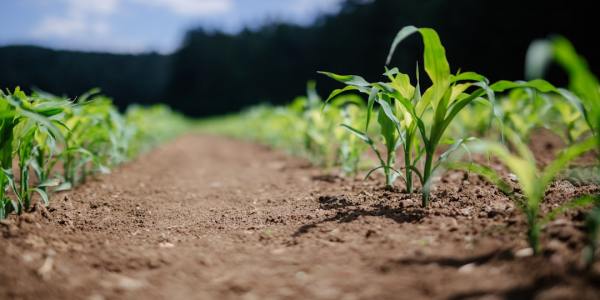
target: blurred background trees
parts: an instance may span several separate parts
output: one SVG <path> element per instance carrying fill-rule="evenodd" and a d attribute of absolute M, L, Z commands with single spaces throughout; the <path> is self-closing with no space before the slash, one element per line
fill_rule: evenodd
<path fill-rule="evenodd" d="M 78 95 L 93 87 L 98 87 L 115 99 L 116 104 L 123 108 L 132 102 L 145 104 L 163 102 L 189 115 L 202 116 L 232 112 L 259 102 L 284 103 L 305 92 L 306 80 L 317 79 L 319 91 L 330 90 L 336 84 L 317 75 L 316 70 L 325 70 L 345 74 L 366 74 L 369 80 L 376 80 L 381 75 L 389 46 L 397 30 L 406 25 L 434 27 L 439 33 L 445 46 L 453 70 L 460 68 L 480 72 L 489 76 L 491 80 L 502 79 L 518 80 L 523 78 L 523 62 L 528 45 L 533 39 L 546 37 L 551 34 L 560 34 L 569 38 L 590 62 L 592 70 L 600 74 L 600 46 L 596 43 L 593 30 L 597 27 L 593 1 L 561 1 L 521 0 L 487 1 L 467 0 L 455 1 L 433 0 L 414 1 L 402 0 L 346 0 L 338 14 L 322 16 L 309 26 L 280 23 L 269 23 L 254 29 L 246 29 L 234 34 L 195 28 L 188 31 L 180 48 L 170 56 L 153 53 L 134 55 L 59 51 L 30 46 L 14 46 L 0 47 L 0 87 L 4 89 L 19 86 L 25 89 L 37 88 L 61 95 Z M 415 39 L 401 46 L 393 61 L 394 65 L 407 72 L 415 70 L 413 63 L 419 56 L 420 46 Z M 551 68 L 549 78 L 558 83 L 564 82 L 564 75 Z"/>

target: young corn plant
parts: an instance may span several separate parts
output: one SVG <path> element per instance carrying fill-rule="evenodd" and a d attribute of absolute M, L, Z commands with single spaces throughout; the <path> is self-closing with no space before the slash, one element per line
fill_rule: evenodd
<path fill-rule="evenodd" d="M 348 86 L 342 89 L 334 90 L 327 99 L 326 103 L 333 99 L 343 92 L 354 90 L 358 90 L 368 94 L 368 104 L 365 124 L 363 130 L 358 129 L 350 124 L 342 124 L 342 126 L 368 145 L 376 156 L 380 165 L 372 169 L 367 173 L 366 177 L 370 176 L 370 174 L 377 170 L 382 169 L 385 176 L 385 184 L 390 189 L 400 173 L 395 168 L 395 163 L 397 150 L 400 145 L 400 136 L 391 120 L 387 116 L 381 109 L 377 115 L 377 120 L 379 127 L 379 133 L 383 140 L 383 147 L 386 151 L 384 156 L 380 150 L 375 140 L 369 136 L 369 129 L 373 107 L 379 92 L 378 88 L 370 88 L 371 84 L 365 81 L 362 77 L 351 75 L 339 75 L 327 72 L 320 72 L 320 73 L 347 84 Z"/>
<path fill-rule="evenodd" d="M 30 177 L 30 172 L 35 163 L 34 157 L 39 147 L 44 146 L 37 143 L 36 135 L 46 134 L 54 140 L 63 141 L 62 134 L 50 118 L 62 112 L 62 106 L 28 97 L 17 88 L 12 94 L 6 95 L 2 94 L 3 108 L 6 116 L 3 121 L 2 170 L 3 174 L 1 180 L 3 185 L 2 189 L 3 207 L 1 212 L 3 217 L 12 211 L 19 213 L 30 209 L 33 194 L 37 193 L 47 205 L 48 197 L 45 188 L 52 183 L 43 181 L 38 177 L 35 185 Z M 18 164 L 19 176 L 15 178 L 12 171 L 12 164 L 15 154 Z M 16 200 L 11 200 L 6 197 L 6 189 L 9 185 L 15 195 Z"/>
<path fill-rule="evenodd" d="M 570 143 L 592 136 L 596 136 L 600 143 L 600 83 L 594 74 L 590 71 L 584 58 L 579 55 L 571 43 L 563 37 L 555 37 L 549 40 L 537 41 L 533 42 L 528 51 L 527 70 L 528 75 L 541 77 L 548 64 L 552 61 L 557 62 L 566 72 L 569 77 L 569 89 L 558 89 L 555 93 L 562 96 L 562 101 L 555 101 L 554 109 L 559 112 L 556 119 L 563 121 L 554 126 L 565 132 Z M 577 181 L 598 182 L 598 165 L 568 170 L 568 177 Z M 596 153 L 597 158 L 600 163 L 600 145 Z"/>
<path fill-rule="evenodd" d="M 38 126 L 34 134 L 35 144 L 32 153 L 31 167 L 39 183 L 38 188 L 47 194 L 48 188 L 58 186 L 61 182 L 61 178 L 56 174 L 55 170 L 60 161 L 60 153 L 64 147 L 63 133 L 61 136 L 61 140 L 57 140 L 49 129 L 43 126 Z M 37 100 L 39 106 L 53 109 L 53 114 L 47 116 L 51 123 L 56 125 L 56 127 L 66 132 L 68 130 L 63 123 L 65 119 L 65 112 L 71 108 L 72 102 L 65 98 L 59 97 L 39 91 L 37 91 L 30 97 Z"/>
<path fill-rule="evenodd" d="M 508 141 L 514 149 L 514 153 L 505 145 L 501 143 L 488 141 L 479 141 L 469 146 L 470 151 L 490 154 L 498 159 L 510 172 L 516 176 L 520 190 L 513 189 L 510 183 L 504 180 L 499 172 L 487 166 L 471 162 L 454 162 L 445 164 L 451 168 L 467 170 L 481 175 L 497 186 L 500 190 L 510 197 L 525 215 L 528 226 L 527 235 L 528 243 L 535 253 L 539 253 L 541 249 L 540 240 L 541 229 L 558 215 L 569 209 L 586 205 L 594 201 L 593 197 L 584 197 L 575 199 L 542 215 L 541 206 L 543 202 L 546 189 L 558 174 L 568 166 L 570 162 L 598 146 L 598 141 L 594 138 L 590 138 L 572 145 L 561 151 L 554 160 L 543 169 L 539 169 L 532 153 L 518 135 L 507 127 L 504 132 Z"/>
<path fill-rule="evenodd" d="M 433 29 L 408 26 L 401 29 L 393 41 L 387 61 L 389 63 L 399 43 L 412 34 L 420 33 L 424 44 L 424 68 L 432 84 L 422 94 L 417 68 L 415 86 L 408 75 L 400 72 L 397 68 L 387 69 L 384 74 L 389 81 L 369 83 L 364 78 L 354 75 L 339 75 L 327 72 L 319 72 L 345 84 L 344 88 L 332 91 L 329 99 L 347 91 L 358 91 L 369 95 L 366 120 L 366 126 L 364 131 L 348 126 L 348 129 L 368 144 L 378 157 L 380 165 L 371 171 L 383 169 L 386 179 L 386 186 L 391 187 L 394 181 L 401 174 L 394 168 L 398 149 L 402 148 L 404 156 L 404 178 L 408 193 L 413 192 L 413 173 L 421 182 L 422 206 L 427 207 L 430 201 L 430 188 L 434 172 L 449 155 L 463 144 L 465 139 L 450 139 L 452 144 L 446 152 L 438 154 L 439 146 L 446 143 L 445 133 L 458 114 L 467 106 L 477 100 L 494 102 L 494 92 L 516 88 L 529 87 L 544 90 L 551 86 L 544 81 L 518 82 L 500 81 L 488 86 L 488 79 L 474 72 L 451 74 L 445 51 L 437 34 Z M 379 107 L 377 119 L 386 152 L 385 160 L 381 154 L 374 139 L 368 136 L 367 131 L 375 102 Z M 497 116 L 498 110 L 491 110 Z"/>
<path fill-rule="evenodd" d="M 485 100 L 477 99 L 467 106 L 456 116 L 456 120 L 452 123 L 450 128 L 448 129 L 447 134 L 449 136 L 464 138 L 471 137 L 485 137 L 491 133 L 492 125 L 495 118 L 491 113 L 493 108 L 491 103 Z"/>
<path fill-rule="evenodd" d="M 18 207 L 17 203 L 12 201 L 6 194 L 10 184 L 10 179 L 12 175 L 13 149 L 13 131 L 17 122 L 16 117 L 16 109 L 9 102 L 6 95 L 0 91 L 0 219 L 5 218 L 7 214 L 19 208 Z"/>
<path fill-rule="evenodd" d="M 560 36 L 547 40 L 539 40 L 533 42 L 528 51 L 527 72 L 530 77 L 541 77 L 548 64 L 552 61 L 556 62 L 566 71 L 569 78 L 569 90 L 563 89 L 558 89 L 558 93 L 563 96 L 566 100 L 582 114 L 580 115 L 574 115 L 574 113 L 561 113 L 561 116 L 565 116 L 565 123 L 569 125 L 572 118 L 583 116 L 583 117 L 592 135 L 599 137 L 598 131 L 600 130 L 600 84 L 597 78 L 589 69 L 586 60 L 578 54 L 572 44 L 566 39 Z M 560 110 L 566 110 L 565 107 Z"/>
<path fill-rule="evenodd" d="M 303 121 L 305 130 L 303 134 L 304 140 L 304 148 L 312 162 L 316 165 L 329 169 L 335 166 L 346 164 L 342 167 L 349 173 L 355 172 L 355 168 L 360 158 L 360 147 L 355 147 L 351 140 L 346 138 L 347 132 L 338 126 L 343 122 L 354 123 L 356 110 L 351 109 L 352 106 L 363 107 L 363 102 L 359 97 L 350 95 L 337 97 L 331 101 L 332 105 L 324 107 L 322 99 L 317 93 L 314 81 L 310 81 L 307 85 L 307 96 L 297 98 L 289 109 L 294 110 L 300 108 L 302 121 Z"/>
<path fill-rule="evenodd" d="M 127 108 L 125 115 L 125 123 L 128 127 L 128 133 L 132 135 L 127 145 L 127 158 L 132 158 L 139 154 L 147 151 L 159 144 L 178 136 L 186 131 L 190 126 L 190 122 L 183 116 L 175 112 L 165 105 L 154 105 L 150 107 L 145 107 L 137 105 L 133 105 Z"/>
<path fill-rule="evenodd" d="M 65 189 L 85 181 L 87 176 L 93 172 L 108 173 L 109 166 L 113 165 L 113 159 L 120 160 L 120 148 L 115 145 L 119 141 L 117 135 L 120 134 L 115 132 L 118 128 L 112 118 L 119 115 L 109 99 L 104 97 L 96 97 L 88 98 L 88 95 L 83 95 L 78 100 L 67 113 L 65 122 L 67 130 L 65 134 L 66 148 L 62 153 L 62 156 L 65 185 Z"/>
<path fill-rule="evenodd" d="M 331 142 L 337 125 L 334 120 L 341 116 L 336 106 L 328 110 L 321 113 L 322 101 L 316 91 L 316 87 L 314 82 L 307 83 L 307 97 L 301 97 L 296 100 L 298 105 L 302 105 L 302 118 L 307 126 L 304 132 L 304 147 L 309 157 L 314 164 L 320 166 L 327 168 L 331 168 L 335 164 L 336 158 L 337 145 Z"/>
<path fill-rule="evenodd" d="M 85 176 L 94 171 L 106 171 L 108 167 L 121 163 L 159 141 L 182 132 L 188 125 L 184 118 L 163 107 L 142 108 L 138 107 L 130 111 L 127 116 L 121 115 L 108 98 L 100 96 L 91 97 L 95 91 L 82 96 L 77 102 L 72 102 L 64 98 L 56 97 L 43 92 L 36 92 L 29 97 L 17 88 L 13 93 L 0 91 L 0 220 L 12 212 L 21 213 L 30 209 L 34 195 L 38 194 L 47 205 L 49 192 L 66 189 L 85 180 Z M 63 179 L 58 173 L 61 164 L 64 171 Z"/>
<path fill-rule="evenodd" d="M 339 149 L 338 162 L 341 168 L 343 174 L 350 175 L 354 175 L 358 172 L 363 154 L 366 146 L 356 135 L 352 134 L 346 130 L 341 131 L 343 132 L 336 131 L 336 140 L 340 142 Z M 342 124 L 359 124 L 362 117 L 362 113 L 364 110 L 364 106 L 360 100 L 360 105 L 347 105 L 341 108 Z"/>

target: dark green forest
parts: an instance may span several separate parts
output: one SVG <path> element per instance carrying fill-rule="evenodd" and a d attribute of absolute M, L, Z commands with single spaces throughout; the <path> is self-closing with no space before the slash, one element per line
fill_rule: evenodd
<path fill-rule="evenodd" d="M 362 1 L 358 0 L 346 0 L 338 14 L 320 16 L 310 27 L 275 22 L 234 34 L 196 28 L 188 31 L 179 49 L 171 55 L 148 54 L 124 55 L 53 50 L 30 46 L 9 46 L 0 48 L 0 86 L 4 89 L 19 86 L 26 89 L 36 88 L 61 95 L 77 95 L 98 86 L 122 108 L 131 103 L 167 103 L 176 109 L 190 115 L 201 116 L 228 113 L 259 102 L 284 103 L 305 92 L 306 80 L 316 79 L 321 92 L 338 85 L 316 74 L 317 69 L 346 74 L 363 74 L 374 81 L 381 75 L 389 46 L 397 30 L 406 25 L 433 27 L 439 32 L 447 51 L 447 55 L 454 70 L 460 68 L 485 73 L 493 80 L 502 78 L 516 80 L 523 78 L 523 61 L 528 46 L 532 40 L 554 34 L 565 35 L 590 61 L 591 67 L 597 74 L 600 69 L 600 46 L 596 43 L 593 30 L 597 28 L 593 1 L 518 1 L 514 0 L 494 1 L 463 0 L 459 1 L 428 0 L 422 1 L 392 0 Z M 401 46 L 392 63 L 406 71 L 415 70 L 413 63 L 422 49 L 416 38 Z M 562 74 L 551 68 L 549 79 L 560 84 L 564 79 Z"/>

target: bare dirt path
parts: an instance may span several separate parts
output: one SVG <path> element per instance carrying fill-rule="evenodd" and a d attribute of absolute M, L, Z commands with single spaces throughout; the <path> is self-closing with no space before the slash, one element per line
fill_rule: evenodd
<path fill-rule="evenodd" d="M 448 174 L 435 192 L 431 210 L 419 208 L 419 197 L 383 190 L 377 181 L 353 180 L 324 175 L 323 171 L 309 167 L 306 162 L 257 145 L 218 137 L 188 134 L 70 192 L 55 195 L 48 211 L 41 210 L 18 218 L 13 217 L 0 223 L 0 299 L 378 299 L 479 299 L 525 298 L 556 299 L 567 297 L 598 299 L 600 271 L 581 276 L 574 268 L 583 239 L 578 214 L 569 215 L 546 230 L 546 244 L 550 244 L 544 258 L 516 257 L 515 253 L 526 246 L 523 235 L 523 222 L 510 202 L 475 176 L 458 173 Z M 594 189 L 590 187 L 574 187 L 567 182 L 560 182 L 553 188 L 559 192 L 553 201 Z"/>

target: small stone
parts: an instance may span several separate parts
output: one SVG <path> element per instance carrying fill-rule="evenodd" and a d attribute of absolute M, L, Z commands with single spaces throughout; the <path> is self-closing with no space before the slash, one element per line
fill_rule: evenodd
<path fill-rule="evenodd" d="M 531 248 L 524 248 L 515 252 L 515 257 L 521 258 L 528 257 L 532 256 L 534 253 L 533 249 Z"/>
<path fill-rule="evenodd" d="M 142 288 L 145 284 L 143 281 L 128 277 L 124 276 L 120 276 L 117 282 L 117 287 L 123 290 L 136 290 Z"/>
<path fill-rule="evenodd" d="M 172 243 L 168 242 L 161 242 L 160 244 L 159 242 L 159 247 L 162 248 L 172 248 L 176 246 Z"/>
<path fill-rule="evenodd" d="M 278 248 L 273 250 L 272 249 L 271 254 L 276 255 L 280 255 L 284 253 L 286 251 L 285 248 Z"/>
<path fill-rule="evenodd" d="M 476 265 L 475 263 L 469 263 L 460 267 L 458 270 L 459 273 L 469 273 L 473 271 L 475 269 Z"/>

